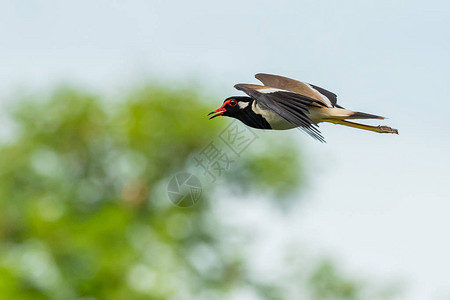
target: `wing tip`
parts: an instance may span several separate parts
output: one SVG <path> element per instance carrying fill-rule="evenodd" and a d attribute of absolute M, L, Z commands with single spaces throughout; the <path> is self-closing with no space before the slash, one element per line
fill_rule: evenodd
<path fill-rule="evenodd" d="M 258 73 L 254 75 L 255 78 L 259 80 L 261 79 L 259 77 L 267 75 L 270 75 L 266 73 Z"/>
<path fill-rule="evenodd" d="M 296 127 L 314 139 L 322 143 L 326 143 L 326 141 L 324 137 L 322 135 L 316 123 L 312 122 L 309 126 L 302 126 Z"/>
<path fill-rule="evenodd" d="M 234 88 L 238 90 L 243 91 L 245 92 L 243 84 L 236 84 L 235 83 Z"/>

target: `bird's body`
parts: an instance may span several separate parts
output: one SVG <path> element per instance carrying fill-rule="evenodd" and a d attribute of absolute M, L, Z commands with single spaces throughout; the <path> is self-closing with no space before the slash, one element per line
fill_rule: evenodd
<path fill-rule="evenodd" d="M 347 110 L 337 104 L 337 96 L 333 93 L 316 86 L 280 76 L 260 73 L 254 76 L 265 85 L 241 84 L 234 85 L 236 89 L 244 91 L 248 96 L 228 97 L 220 108 L 209 114 L 218 113 L 210 118 L 213 118 L 220 115 L 232 117 L 238 119 L 248 126 L 259 129 L 285 130 L 299 127 L 318 140 L 325 141 L 317 127 L 318 122 L 328 122 L 383 133 L 399 133 L 396 129 L 385 126 L 372 126 L 346 121 L 350 119 L 385 119 L 381 116 Z"/>
<path fill-rule="evenodd" d="M 287 121 L 279 115 L 274 112 L 271 110 L 260 105 L 255 101 L 252 101 L 251 108 L 254 113 L 261 116 L 268 123 L 270 127 L 270 129 L 278 130 L 282 130 L 291 129 L 296 127 L 298 126 L 294 124 Z"/>

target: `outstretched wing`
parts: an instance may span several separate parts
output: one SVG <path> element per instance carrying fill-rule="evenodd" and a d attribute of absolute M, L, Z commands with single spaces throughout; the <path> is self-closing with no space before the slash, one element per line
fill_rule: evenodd
<path fill-rule="evenodd" d="M 248 84 L 235 84 L 235 88 L 244 92 L 255 100 L 258 104 L 271 110 L 287 121 L 301 128 L 314 138 L 324 143 L 324 139 L 320 133 L 316 122 L 315 122 L 308 117 L 309 107 L 313 106 L 320 107 L 326 106 L 321 102 L 307 96 L 290 91 L 273 87 Z"/>
<path fill-rule="evenodd" d="M 337 98 L 336 94 L 311 84 L 306 83 L 302 82 L 282 76 L 260 73 L 259 73 L 254 76 L 259 80 L 266 86 L 282 89 L 294 92 L 311 98 L 321 102 L 328 107 L 341 107 L 337 105 Z"/>

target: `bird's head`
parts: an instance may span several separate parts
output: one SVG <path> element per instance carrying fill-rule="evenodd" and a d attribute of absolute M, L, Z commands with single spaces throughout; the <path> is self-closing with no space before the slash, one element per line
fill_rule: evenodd
<path fill-rule="evenodd" d="M 238 116 L 244 112 L 244 110 L 250 109 L 251 104 L 252 100 L 250 97 L 237 96 L 233 97 L 229 97 L 225 99 L 222 106 L 214 111 L 208 114 L 209 115 L 217 113 L 209 118 L 212 119 L 218 116 L 226 116 L 231 117 L 238 118 Z"/>

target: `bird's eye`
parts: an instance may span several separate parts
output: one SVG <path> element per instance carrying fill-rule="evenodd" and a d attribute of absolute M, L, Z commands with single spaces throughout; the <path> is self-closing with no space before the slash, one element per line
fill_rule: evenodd
<path fill-rule="evenodd" d="M 235 99 L 231 99 L 229 103 L 230 106 L 236 106 L 237 102 Z"/>

